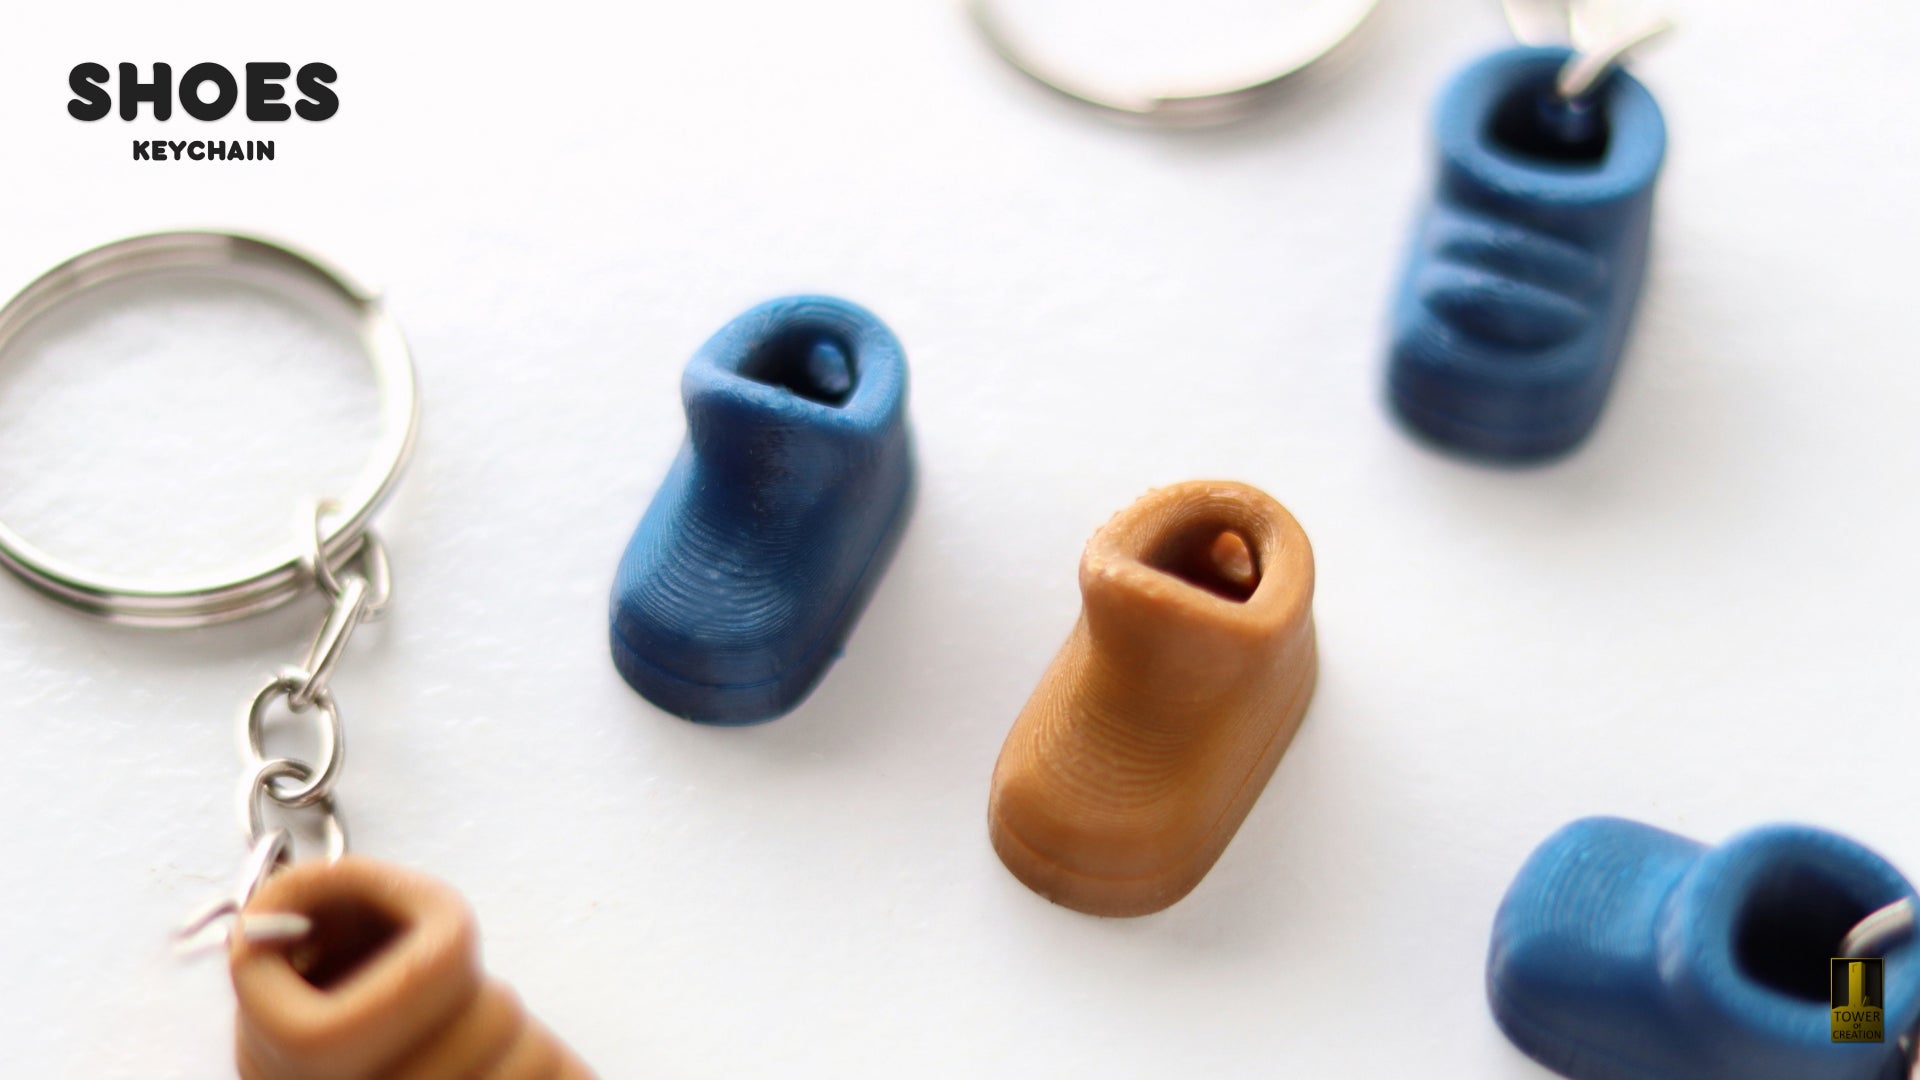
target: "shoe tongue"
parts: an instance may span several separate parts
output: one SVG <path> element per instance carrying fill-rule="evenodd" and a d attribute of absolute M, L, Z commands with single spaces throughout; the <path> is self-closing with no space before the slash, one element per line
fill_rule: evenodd
<path fill-rule="evenodd" d="M 834 407 L 842 406 L 853 389 L 854 373 L 851 357 L 838 343 L 825 338 L 810 340 L 775 340 L 764 344 L 740 367 L 740 374 L 748 379 L 785 390 L 801 398 Z"/>
<path fill-rule="evenodd" d="M 1198 589 L 1235 602 L 1244 602 L 1251 598 L 1259 583 L 1260 573 L 1254 554 L 1245 536 L 1234 529 L 1220 528 L 1214 532 L 1200 531 L 1176 537 L 1141 559 L 1146 565 Z"/>
<path fill-rule="evenodd" d="M 1244 537 L 1235 531 L 1227 530 L 1219 533 L 1208 548 L 1208 560 L 1221 579 L 1236 589 L 1250 594 L 1257 585 L 1259 579 L 1252 553 Z"/>
<path fill-rule="evenodd" d="M 804 366 L 805 388 L 794 387 L 795 392 L 828 403 L 841 404 L 853 388 L 853 375 L 849 356 L 836 344 L 829 341 L 817 342 L 808 350 Z"/>

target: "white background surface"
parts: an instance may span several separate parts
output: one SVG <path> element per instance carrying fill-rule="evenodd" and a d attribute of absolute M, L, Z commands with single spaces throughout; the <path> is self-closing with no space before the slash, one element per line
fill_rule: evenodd
<path fill-rule="evenodd" d="M 606 1076 L 1542 1076 L 1495 1031 L 1480 989 L 1491 913 L 1526 852 L 1571 817 L 1614 812 L 1713 841 L 1760 820 L 1797 819 L 1847 831 L 1916 873 L 1916 589 L 1914 277 L 1920 157 L 1910 74 L 1920 29 L 1909 3 L 1680 5 L 1683 30 L 1638 67 L 1666 109 L 1672 140 L 1643 315 L 1609 413 L 1591 444 L 1562 465 L 1513 473 L 1447 461 L 1398 433 L 1377 400 L 1387 296 L 1428 167 L 1426 110 L 1447 73 L 1507 39 L 1492 0 L 1386 0 L 1370 46 L 1332 87 L 1234 131 L 1169 137 L 1111 126 L 1045 99 L 997 66 L 945 3 L 471 5 L 432 13 L 394 5 L 35 5 L 8 13 L 0 70 L 0 291 L 91 244 L 158 227 L 214 224 L 285 234 L 383 285 L 414 346 L 426 396 L 420 458 L 382 525 L 399 572 L 397 614 L 359 639 L 336 683 L 353 744 L 341 792 L 360 849 L 454 881 L 479 910 L 490 965 Z M 166 934 L 237 869 L 235 709 L 265 672 L 300 655 L 317 603 L 210 632 L 148 633 L 98 626 L 0 581 L 0 1058 L 7 1077 L 229 1076 L 230 993 L 218 958 L 176 964 Z M 1047 905 L 1002 870 L 984 837 L 986 782 L 1004 733 L 1077 611 L 1074 566 L 1086 535 L 1148 486 L 1205 475 L 1253 481 L 1289 505 L 1316 544 L 1323 674 L 1306 726 L 1227 854 L 1193 896 L 1156 917 L 1104 922 Z M 840 664 L 798 713 L 752 730 L 705 729 L 660 714 L 625 688 L 606 658 L 605 596 L 616 557 L 682 436 L 678 372 L 704 337 L 751 302 L 801 288 L 846 294 L 887 318 L 909 348 L 923 492 L 904 546 Z M 10 352 L 0 380 L 0 514 L 47 546 L 118 569 L 199 568 L 282 541 L 298 500 L 351 477 L 371 436 L 372 382 L 344 346 L 277 305 L 183 286 L 75 312 Z M 63 110 L 74 63 L 332 62 L 343 107 L 325 124 L 76 123 Z M 273 164 L 132 163 L 132 137 L 276 137 Z"/>

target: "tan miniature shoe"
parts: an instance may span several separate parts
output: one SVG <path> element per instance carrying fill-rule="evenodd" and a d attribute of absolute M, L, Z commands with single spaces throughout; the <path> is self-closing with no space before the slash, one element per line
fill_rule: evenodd
<path fill-rule="evenodd" d="M 1213 865 L 1256 800 L 1300 724 L 1315 685 L 1317 656 L 1311 610 L 1314 576 L 1311 548 L 1297 522 L 1277 501 L 1251 486 L 1228 482 L 1189 482 L 1151 491 L 1104 525 L 1089 541 L 1080 564 L 1083 614 L 1012 728 L 993 773 L 988 828 L 997 854 L 1016 877 L 1049 900 L 1093 915 L 1134 917 L 1164 909 L 1190 892 Z"/>
<path fill-rule="evenodd" d="M 236 1059 L 241 1080 L 594 1080 L 591 1071 L 522 1007 L 509 987 L 488 978 L 480 968 L 477 929 L 469 909 L 454 890 L 426 876 L 368 859 L 347 856 L 334 863 L 305 861 L 269 879 L 248 904 L 247 914 L 298 914 L 311 920 L 312 930 L 298 941 L 256 944 L 235 933 L 229 963 L 237 998 Z"/>

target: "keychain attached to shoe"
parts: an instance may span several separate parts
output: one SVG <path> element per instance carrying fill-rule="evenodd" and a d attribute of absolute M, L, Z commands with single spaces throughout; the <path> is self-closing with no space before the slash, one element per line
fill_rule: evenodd
<path fill-rule="evenodd" d="M 1915 887 L 1884 858 L 1846 836 L 1798 824 L 1754 828 L 1713 847 L 1636 821 L 1598 816 L 1570 823 L 1539 844 L 1511 884 L 1494 920 L 1486 971 L 1487 994 L 1496 1023 L 1519 1050 L 1569 1080 L 1802 1080 L 1891 1080 L 1915 1070 L 1915 1034 L 1920 1031 L 1920 942 L 1914 935 Z"/>
<path fill-rule="evenodd" d="M 1497 461 L 1525 463 L 1570 452 L 1593 430 L 1608 396 L 1637 304 L 1648 256 L 1653 193 L 1667 145 L 1664 119 L 1651 93 L 1618 66 L 1628 51 L 1671 28 L 1667 19 L 1629 12 L 1621 1 L 1507 0 L 1510 22 L 1523 41 L 1536 41 L 1561 19 L 1573 48 L 1528 44 L 1485 56 L 1462 71 L 1442 94 L 1434 119 L 1439 162 L 1433 196 L 1418 226 L 1393 308 L 1387 379 L 1389 402 L 1411 430 L 1448 450 Z"/>
<path fill-rule="evenodd" d="M 239 812 L 248 849 L 236 887 L 195 914 L 180 931 L 183 947 L 226 942 L 237 999 L 236 1061 L 243 1080 L 314 1080 L 368 1076 L 588 1080 L 591 1072 L 519 1007 L 509 990 L 483 976 L 473 918 L 453 890 L 415 872 L 347 854 L 348 832 L 334 793 L 347 751 L 342 714 L 329 683 L 358 627 L 384 615 L 392 599 L 392 574 L 371 520 L 393 492 L 413 449 L 418 418 L 414 371 L 407 345 L 378 297 L 306 254 L 267 240 L 223 232 L 172 232 L 124 239 L 79 255 L 41 276 L 0 309 L 0 350 L 45 312 L 105 284 L 161 275 L 212 273 L 267 287 L 345 321 L 371 362 L 383 403 L 383 427 L 374 464 L 343 498 L 314 500 L 296 540 L 270 559 L 213 580 L 150 582 L 90 572 L 55 559 L 0 523 L 0 565 L 44 596 L 98 619 L 155 629 L 200 627 L 259 614 L 317 591 L 329 610 L 302 662 L 274 673 L 246 704 L 241 721 L 246 753 Z M 267 755 L 265 728 L 280 703 L 294 716 L 317 724 L 320 761 Z M 281 819 L 304 822 L 323 838 L 321 851 L 301 856 Z"/>

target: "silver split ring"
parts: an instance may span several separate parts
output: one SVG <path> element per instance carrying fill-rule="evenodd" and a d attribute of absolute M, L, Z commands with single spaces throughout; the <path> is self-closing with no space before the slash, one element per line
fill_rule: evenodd
<path fill-rule="evenodd" d="M 1078 103 L 1126 119 L 1158 127 L 1181 128 L 1213 126 L 1240 120 L 1251 114 L 1304 73 L 1338 53 L 1345 53 L 1377 6 L 1379 0 L 1350 0 L 1353 11 L 1318 40 L 1279 43 L 1279 59 L 1264 72 L 1232 79 L 1216 86 L 1176 90 L 1096 87 L 1063 71 L 1009 32 L 1001 12 L 1008 0 L 964 0 L 967 14 L 993 51 L 1021 74 L 1046 89 Z"/>
<path fill-rule="evenodd" d="M 372 516 L 391 494 L 411 454 L 418 421 L 415 374 L 407 344 L 379 297 L 314 257 L 274 241 L 228 232 L 182 231 L 131 237 L 90 250 L 46 272 L 0 308 L 0 353 L 31 322 L 58 305 L 99 286 L 131 278 L 187 272 L 216 273 L 275 288 L 288 298 L 341 316 L 356 335 L 373 368 L 382 402 L 383 424 L 373 461 L 340 502 L 342 509 L 318 541 L 326 561 L 336 566 L 356 556 Z M 153 627 L 194 627 L 236 619 L 279 606 L 299 595 L 312 579 L 305 543 L 209 579 L 148 581 L 87 571 L 45 553 L 0 521 L 0 564 L 36 591 L 86 614 L 114 622 Z"/>

